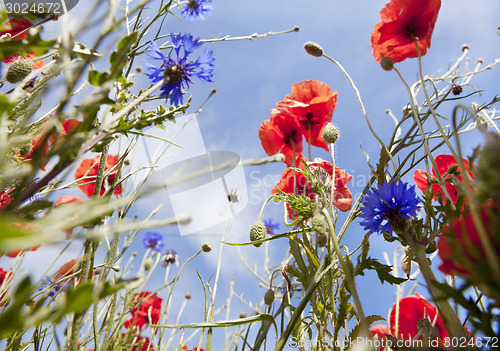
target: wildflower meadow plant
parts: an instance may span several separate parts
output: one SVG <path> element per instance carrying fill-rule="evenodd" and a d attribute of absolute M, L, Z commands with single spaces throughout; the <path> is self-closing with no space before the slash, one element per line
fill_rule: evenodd
<path fill-rule="evenodd" d="M 248 26 L 281 25 L 284 19 L 309 18 L 303 3 L 293 0 L 285 7 L 269 2 L 237 3 L 220 0 L 146 1 L 72 3 L 69 13 L 47 16 L 46 4 L 16 15 L 1 9 L 0 55 L 3 65 L 0 93 L 0 348 L 7 350 L 129 350 L 138 351 L 183 350 L 421 350 L 494 349 L 499 347 L 500 261 L 500 135 L 497 91 L 490 92 L 500 60 L 472 62 L 470 45 L 463 45 L 458 58 L 436 45 L 436 40 L 460 48 L 454 34 L 485 28 L 471 11 L 468 21 L 456 21 L 459 5 L 450 16 L 448 4 L 437 0 L 391 0 L 380 10 L 369 4 L 355 11 L 370 14 L 361 21 L 349 19 L 350 26 L 361 26 L 356 34 L 335 23 L 357 3 L 345 3 L 330 13 L 313 6 L 314 18 L 298 36 L 299 26 L 283 31 L 235 35 Z M 223 218 L 219 225 L 180 239 L 178 226 L 189 226 L 191 219 L 209 220 Z M 252 159 L 218 163 L 223 151 L 211 152 L 210 147 L 237 149 Z M 316 25 L 337 26 L 323 46 L 311 40 L 302 45 L 295 40 L 325 38 Z M 253 184 L 243 184 L 231 171 L 244 166 Z M 189 205 L 190 213 L 176 213 L 175 200 Z M 401 111 L 380 113 L 378 104 L 387 103 Z M 477 2 L 482 14 L 497 13 Z M 267 15 L 267 7 L 279 6 L 279 13 Z M 458 30 L 465 23 L 475 23 L 474 29 Z M 207 160 L 207 168 L 198 167 L 199 159 Z M 338 1 L 323 1 L 325 9 Z M 223 214 L 218 200 L 228 207 Z M 348 57 L 346 68 L 338 61 Z"/>

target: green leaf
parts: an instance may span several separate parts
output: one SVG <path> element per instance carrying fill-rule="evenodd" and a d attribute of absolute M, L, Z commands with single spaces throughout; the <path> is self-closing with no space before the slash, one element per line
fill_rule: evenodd
<path fill-rule="evenodd" d="M 99 72 L 94 70 L 90 70 L 88 76 L 89 83 L 94 86 L 98 87 L 105 83 L 106 81 L 110 80 L 110 77 L 108 73 L 104 72 Z"/>
<path fill-rule="evenodd" d="M 130 53 L 130 48 L 136 43 L 138 36 L 138 31 L 135 31 L 120 40 L 117 45 L 118 50 L 112 52 L 110 56 L 109 61 L 111 65 L 111 69 L 110 70 L 113 77 L 117 78 L 125 66 L 127 62 L 128 56 Z"/>

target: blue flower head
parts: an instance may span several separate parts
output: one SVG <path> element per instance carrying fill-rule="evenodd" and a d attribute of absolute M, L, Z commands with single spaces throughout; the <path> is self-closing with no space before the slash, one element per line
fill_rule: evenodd
<path fill-rule="evenodd" d="M 60 290 L 61 290 L 62 286 L 61 282 L 60 282 L 56 284 L 49 277 L 45 277 L 42 282 L 39 288 L 38 287 L 38 291 L 43 291 L 48 290 L 47 294 L 52 297 L 53 296 Z"/>
<path fill-rule="evenodd" d="M 382 233 L 388 232 L 392 235 L 395 224 L 408 220 L 411 216 L 416 214 L 420 203 L 415 191 L 415 187 L 401 181 L 392 180 L 388 183 L 385 183 L 377 189 L 371 189 L 367 191 L 362 203 L 363 207 L 361 209 L 362 212 L 360 216 L 363 220 L 360 224 L 364 226 L 364 229 L 369 231 L 369 234 L 377 232 Z"/>
<path fill-rule="evenodd" d="M 211 14 L 212 10 L 212 0 L 187 0 L 186 4 L 183 7 L 182 13 L 185 19 L 192 22 L 202 21 L 206 19 L 207 16 Z"/>
<path fill-rule="evenodd" d="M 280 227 L 279 223 L 274 223 L 272 219 L 271 218 L 263 220 L 263 222 L 266 228 L 267 232 L 267 234 L 271 235 L 275 234 L 275 231 L 279 230 Z"/>
<path fill-rule="evenodd" d="M 150 43 L 147 55 L 154 59 L 162 61 L 160 67 L 149 65 L 147 75 L 152 83 L 155 84 L 162 81 L 161 92 L 160 96 L 164 96 L 168 100 L 169 96 L 172 105 L 179 105 L 183 103 L 183 90 L 187 90 L 192 82 L 192 76 L 204 81 L 212 82 L 214 64 L 213 51 L 206 47 L 196 60 L 189 60 L 187 57 L 204 44 L 197 38 L 193 38 L 192 34 L 171 34 L 170 36 L 174 53 L 172 52 L 168 57 L 163 54 L 155 43 Z"/>
<path fill-rule="evenodd" d="M 143 238 L 143 242 L 145 246 L 153 251 L 159 252 L 164 246 L 163 237 L 162 235 L 156 232 L 148 232 L 146 233 L 145 233 Z"/>

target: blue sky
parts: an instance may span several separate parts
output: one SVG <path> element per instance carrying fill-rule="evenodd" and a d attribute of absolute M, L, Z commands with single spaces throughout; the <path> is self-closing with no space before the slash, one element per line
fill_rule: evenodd
<path fill-rule="evenodd" d="M 213 44 L 216 67 L 213 84 L 194 82 L 188 93 L 193 95 L 191 114 L 214 87 L 217 91 L 197 118 L 197 125 L 191 131 L 199 129 L 206 150 L 227 150 L 238 154 L 242 160 L 266 156 L 258 138 L 259 125 L 269 117 L 269 110 L 290 91 L 292 84 L 307 79 L 316 79 L 329 84 L 334 91 L 338 91 L 338 103 L 332 119 L 342 132 L 336 147 L 336 158 L 339 165 L 355 177 L 349 186 L 354 195 L 360 192 L 369 176 L 369 168 L 360 146 L 374 159 L 378 158 L 378 145 L 366 126 L 354 93 L 344 76 L 332 63 L 323 58 L 314 58 L 305 53 L 302 46 L 307 40 L 319 43 L 327 53 L 342 64 L 358 86 L 370 119 L 378 134 L 386 141 L 393 129 L 393 123 L 384 110 L 391 109 L 397 117 L 408 100 L 406 92 L 395 72 L 384 72 L 371 55 L 370 38 L 373 27 L 379 20 L 378 13 L 387 1 L 374 0 L 352 1 L 319 0 L 306 2 L 295 0 L 254 0 L 250 1 L 214 0 L 214 12 L 205 22 L 183 24 L 171 16 L 164 32 L 190 32 L 203 39 L 229 35 L 233 37 L 258 33 L 277 32 L 300 26 L 299 32 L 253 40 L 220 42 Z M 436 23 L 431 47 L 423 61 L 424 74 L 444 72 L 452 60 L 460 56 L 462 43 L 470 44 L 470 66 L 480 57 L 487 65 L 500 55 L 500 37 L 497 33 L 500 2 L 493 0 L 470 1 L 462 0 L 444 0 Z M 247 242 L 249 228 L 257 217 L 260 207 L 284 169 L 284 164 L 245 167 L 246 193 L 242 192 L 242 204 L 231 226 L 234 236 L 230 241 Z M 167 236 L 167 247 L 174 248 L 184 260 L 206 240 L 212 241 L 214 250 L 196 260 L 180 284 L 180 297 L 187 290 L 199 291 L 192 300 L 202 297 L 195 269 L 199 268 L 206 280 L 215 274 L 221 230 L 221 226 L 208 230 L 205 234 L 180 236 L 176 227 L 158 230 Z M 216 305 L 223 305 L 225 288 L 233 277 L 237 278 L 236 289 L 252 301 L 261 299 L 265 291 L 242 265 L 234 248 L 225 246 L 223 256 L 220 289 Z M 366 315 L 377 314 L 385 317 L 396 296 L 395 288 L 379 282 L 374 274 L 356 278 Z M 482 95 L 473 98 L 480 103 L 490 101 L 498 91 L 499 67 L 473 78 L 472 84 L 483 90 Z M 133 210 L 143 217 L 164 200 L 164 215 L 172 214 L 168 196 L 161 195 L 158 199 L 147 198 Z M 356 221 L 347 232 L 344 243 L 352 250 L 361 242 L 364 232 Z M 374 236 L 370 239 L 374 256 L 382 258 L 385 250 L 391 256 L 396 244 L 385 243 L 381 237 Z M 409 59 L 397 66 L 410 83 L 417 78 L 417 59 Z M 199 151 L 199 140 L 194 144 L 192 134 L 182 136 L 182 145 L 192 157 Z M 260 249 L 245 247 L 250 264 L 262 262 L 265 250 L 263 245 Z M 271 243 L 272 260 L 279 262 L 286 250 L 287 241 Z M 281 206 L 273 205 L 267 208 L 264 216 L 280 221 L 283 216 Z M 483 141 L 480 135 L 472 133 L 464 143 L 469 150 Z M 145 77 L 138 77 L 135 85 L 145 87 L 149 84 Z M 312 154 L 327 159 L 329 154 L 316 148 Z M 236 305 L 229 315 L 236 319 L 241 307 Z M 78 21 L 77 8 L 70 13 L 71 21 Z M 204 216 L 214 217 L 213 208 L 207 207 Z M 194 301 L 192 311 L 200 310 Z M 146 59 L 137 61 L 144 66 Z M 189 315 L 185 321 L 194 321 Z M 135 249 L 143 250 L 140 243 Z"/>

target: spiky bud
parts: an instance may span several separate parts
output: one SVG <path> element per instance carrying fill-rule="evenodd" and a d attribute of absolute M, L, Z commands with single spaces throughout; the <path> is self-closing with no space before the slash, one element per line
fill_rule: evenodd
<path fill-rule="evenodd" d="M 390 58 L 383 56 L 382 57 L 380 63 L 381 67 L 386 71 L 390 71 L 394 68 L 394 64 L 392 60 Z"/>
<path fill-rule="evenodd" d="M 319 214 L 316 214 L 312 219 L 311 226 L 314 231 L 318 234 L 325 234 L 326 232 L 326 230 L 323 217 Z"/>
<path fill-rule="evenodd" d="M 271 305 L 273 302 L 275 298 L 275 294 L 273 289 L 269 289 L 266 293 L 264 297 L 264 303 L 267 305 Z"/>
<path fill-rule="evenodd" d="M 210 252 L 212 250 L 212 246 L 210 242 L 204 242 L 202 245 L 202 251 L 205 252 Z"/>
<path fill-rule="evenodd" d="M 266 237 L 267 229 L 265 225 L 261 220 L 254 222 L 250 230 L 250 236 L 249 234 L 250 241 L 255 241 L 263 239 Z M 256 246 L 254 247 L 258 247 L 263 243 L 256 243 L 252 245 Z"/>
<path fill-rule="evenodd" d="M 318 44 L 314 42 L 307 42 L 304 44 L 304 48 L 306 52 L 310 55 L 315 57 L 319 57 L 323 56 L 323 51 L 322 47 Z"/>
<path fill-rule="evenodd" d="M 340 131 L 339 130 L 335 125 L 331 123 L 327 123 L 323 129 L 322 135 L 324 139 L 326 142 L 331 144 L 335 143 L 338 139 L 340 135 Z"/>
<path fill-rule="evenodd" d="M 9 83 L 16 83 L 22 80 L 26 77 L 32 72 L 34 68 L 34 64 L 33 60 L 29 59 L 19 59 L 11 64 L 8 69 L 5 78 Z"/>

